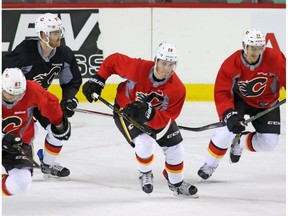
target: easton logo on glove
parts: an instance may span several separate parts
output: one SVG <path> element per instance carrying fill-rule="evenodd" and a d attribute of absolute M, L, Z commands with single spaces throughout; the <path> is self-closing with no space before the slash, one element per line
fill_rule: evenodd
<path fill-rule="evenodd" d="M 92 98 L 92 94 L 95 93 L 100 96 L 101 94 L 101 92 L 105 85 L 105 79 L 104 79 L 97 74 L 96 74 L 91 78 L 83 85 L 82 89 L 83 93 L 88 101 L 91 103 L 98 100 L 98 98 Z"/>
<path fill-rule="evenodd" d="M 92 82 L 99 85 L 103 88 L 104 88 L 105 84 L 105 83 L 100 80 L 96 78 L 91 78 L 90 77 L 89 82 Z"/>
<path fill-rule="evenodd" d="M 152 106 L 150 103 L 146 103 L 148 104 L 147 111 L 145 112 L 145 116 L 147 120 L 150 120 L 151 118 L 152 113 L 154 108 Z M 153 114 L 154 116 L 154 113 Z"/>

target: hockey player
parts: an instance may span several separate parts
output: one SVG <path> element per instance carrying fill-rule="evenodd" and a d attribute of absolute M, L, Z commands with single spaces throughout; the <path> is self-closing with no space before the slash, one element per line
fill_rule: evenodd
<path fill-rule="evenodd" d="M 157 132 L 161 131 L 171 119 L 171 124 L 167 133 L 160 139 L 155 142 L 162 147 L 166 162 L 163 173 L 168 182 L 169 189 L 178 194 L 182 194 L 191 196 L 197 193 L 197 188 L 183 180 L 183 154 L 182 137 L 175 120 L 179 115 L 185 99 L 186 90 L 183 84 L 174 72 L 177 64 L 178 58 L 174 44 L 163 42 L 158 48 L 156 52 L 155 61 L 150 61 L 128 57 L 128 56 L 118 53 L 112 54 L 105 59 L 100 68 L 98 74 L 96 74 L 83 85 L 83 92 L 87 99 L 90 103 L 94 100 L 91 95 L 93 93 L 100 95 L 107 79 L 113 74 L 119 75 L 127 80 L 118 85 L 115 106 L 120 109 L 127 115 L 142 125 L 148 126 Z M 154 156 L 155 139 L 144 133 L 132 125 L 116 113 L 114 113 L 115 124 L 130 144 L 135 147 L 135 151 L 138 170 L 140 171 L 140 181 L 143 192 L 150 194 L 153 190 L 153 179 L 152 168 Z"/>
<path fill-rule="evenodd" d="M 286 58 L 281 52 L 271 48 L 265 48 L 265 38 L 262 32 L 257 29 L 248 29 L 243 33 L 242 43 L 243 49 L 237 51 L 227 58 L 221 66 L 216 79 L 214 94 L 216 108 L 220 119 L 226 123 L 227 127 L 223 127 L 216 130 L 216 133 L 212 136 L 208 146 L 208 155 L 204 165 L 199 169 L 198 174 L 202 179 L 208 179 L 215 170 L 227 151 L 228 147 L 232 143 L 230 151 L 230 159 L 232 163 L 237 163 L 241 156 L 243 149 L 254 152 L 272 151 L 277 145 L 280 132 L 280 111 L 279 107 L 256 120 L 251 123 L 255 127 L 255 132 L 245 132 L 244 117 L 245 114 L 252 116 L 278 103 L 279 91 L 283 85 L 286 90 Z"/>
<path fill-rule="evenodd" d="M 32 164 L 28 157 L 33 158 L 33 141 L 35 137 L 34 130 L 33 110 L 36 106 L 42 115 L 48 118 L 51 123 L 48 127 L 51 135 L 58 139 L 63 140 L 69 139 L 71 132 L 71 127 L 67 118 L 63 113 L 57 97 L 47 91 L 37 83 L 25 79 L 25 77 L 19 68 L 6 68 L 2 75 L 2 164 L 8 174 L 2 175 L 2 192 L 6 195 L 14 195 L 26 191 L 29 187 L 31 185 L 32 177 Z"/>
<path fill-rule="evenodd" d="M 2 68 L 6 68 L 17 67 L 21 69 L 27 79 L 38 83 L 47 90 L 56 76 L 59 75 L 59 82 L 62 89 L 62 95 L 61 106 L 64 113 L 67 117 L 71 117 L 74 113 L 73 109 L 77 107 L 78 101 L 75 96 L 79 89 L 82 82 L 82 78 L 74 55 L 71 49 L 65 45 L 61 44 L 61 40 L 64 36 L 64 28 L 61 19 L 53 14 L 47 13 L 36 18 L 35 27 L 39 39 L 28 39 L 23 41 L 10 53 L 3 57 Z M 70 170 L 66 167 L 56 166 L 53 165 L 64 144 L 60 140 L 51 135 L 51 131 L 49 128 L 50 122 L 48 119 L 41 115 L 39 110 L 35 107 L 34 112 L 34 116 L 48 133 L 44 143 L 44 156 L 39 159 L 43 161 L 42 168 L 42 173 L 50 174 L 61 177 L 67 176 L 70 174 Z"/>

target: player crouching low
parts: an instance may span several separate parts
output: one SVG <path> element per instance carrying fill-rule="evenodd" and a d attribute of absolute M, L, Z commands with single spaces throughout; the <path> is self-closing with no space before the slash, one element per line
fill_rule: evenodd
<path fill-rule="evenodd" d="M 28 190 L 32 181 L 32 170 L 35 166 L 33 158 L 33 141 L 35 138 L 35 133 L 33 115 L 33 110 L 36 106 L 40 110 L 42 114 L 50 120 L 52 133 L 55 138 L 62 140 L 68 140 L 71 133 L 71 127 L 67 118 L 63 113 L 57 97 L 47 91 L 37 83 L 26 79 L 20 69 L 16 68 L 6 68 L 2 75 L 2 135 L 2 164 L 8 174 L 2 175 L 2 192 L 6 195 L 13 195 Z M 65 168 L 60 169 L 55 163 L 45 164 L 42 162 L 41 166 L 42 170 L 45 168 L 50 174 L 58 176 L 63 176 L 67 175 Z"/>

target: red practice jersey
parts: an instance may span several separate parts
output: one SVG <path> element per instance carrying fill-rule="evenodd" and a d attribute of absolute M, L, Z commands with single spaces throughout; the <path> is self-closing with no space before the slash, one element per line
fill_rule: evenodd
<path fill-rule="evenodd" d="M 38 107 L 42 115 L 46 117 L 50 120 L 51 124 L 59 125 L 62 121 L 63 114 L 57 97 L 47 91 L 37 83 L 27 80 L 27 86 L 25 94 L 22 99 L 12 104 L 6 103 L 2 98 L 2 130 L 6 132 L 11 132 L 15 135 L 22 138 L 24 143 L 29 144 L 33 141 L 34 137 L 34 127 L 33 112 L 33 108 Z"/>
<path fill-rule="evenodd" d="M 114 73 L 128 80 L 119 84 L 116 97 L 116 101 L 123 109 L 128 103 L 140 100 L 151 103 L 156 110 L 156 113 L 153 119 L 146 124 L 154 129 L 159 129 L 165 127 L 171 118 L 171 123 L 179 116 L 185 100 L 186 90 L 183 84 L 176 74 L 174 72 L 171 77 L 162 81 L 154 81 L 153 76 L 154 66 L 155 62 L 141 59 L 131 58 L 125 55 L 116 53 L 107 57 L 101 66 L 98 73 L 102 78 L 106 79 Z"/>
<path fill-rule="evenodd" d="M 233 95 L 236 91 L 248 105 L 258 108 L 267 108 L 274 104 L 279 99 L 279 91 L 283 86 L 286 90 L 286 59 L 283 53 L 271 48 L 266 48 L 259 60 L 255 65 L 249 65 L 244 59 L 242 55 L 242 50 L 238 50 L 225 60 L 221 66 L 216 79 L 214 93 L 214 97 L 217 110 L 219 117 L 222 118 L 223 113 L 230 108 L 235 108 L 233 103 L 234 99 Z"/>

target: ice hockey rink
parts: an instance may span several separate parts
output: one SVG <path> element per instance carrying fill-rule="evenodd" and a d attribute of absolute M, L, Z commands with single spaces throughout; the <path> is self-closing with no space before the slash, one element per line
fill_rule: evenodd
<path fill-rule="evenodd" d="M 208 181 L 200 181 L 197 172 L 204 162 L 207 151 L 207 145 L 214 130 L 199 132 L 181 131 L 184 139 L 183 143 L 185 150 L 185 180 L 198 187 L 199 199 L 175 197 L 168 188 L 166 181 L 162 175 L 164 164 L 164 158 L 160 146 L 156 147 L 154 166 L 154 191 L 150 196 L 141 191 L 136 165 L 134 151 L 126 142 L 114 124 L 113 118 L 105 116 L 77 113 L 71 118 L 72 132 L 70 140 L 65 142 L 61 154 L 57 160 L 60 164 L 68 167 L 71 171 L 70 177 L 66 179 L 53 179 L 45 180 L 40 170 L 35 170 L 31 189 L 24 194 L 8 197 L 2 196 L 2 216 L 17 216 L 21 215 L 38 216 L 173 216 L 271 216 L 284 216 L 286 211 L 286 166 L 285 162 L 286 150 L 285 142 L 286 138 L 286 105 L 282 105 L 281 109 L 282 125 L 278 147 L 273 152 L 265 153 L 253 153 L 244 151 L 239 164 L 230 164 L 228 154 L 223 159 L 213 176 Z M 182 112 L 177 121 L 179 125 L 197 127 L 212 123 L 218 120 L 213 102 L 186 102 Z M 93 104 L 80 103 L 79 108 L 89 109 L 103 112 L 112 113 L 110 109 L 101 103 L 101 101 Z M 41 149 L 45 134 L 41 127 L 35 143 L 35 149 Z"/>

